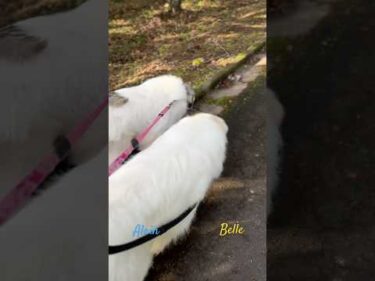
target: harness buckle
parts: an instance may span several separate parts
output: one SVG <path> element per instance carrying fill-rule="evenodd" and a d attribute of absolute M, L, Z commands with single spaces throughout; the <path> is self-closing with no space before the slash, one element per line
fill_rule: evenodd
<path fill-rule="evenodd" d="M 71 144 L 69 140 L 63 135 L 59 135 L 54 141 L 53 145 L 56 155 L 61 159 L 65 158 L 68 153 L 70 152 L 71 148 Z"/>
<path fill-rule="evenodd" d="M 129 154 L 127 158 L 122 161 L 122 165 L 135 155 L 139 153 L 140 151 L 140 146 L 139 142 L 136 138 L 132 138 L 134 139 L 131 139 L 131 146 L 133 147 L 133 151 Z"/>
<path fill-rule="evenodd" d="M 133 152 L 134 154 L 140 152 L 140 144 L 138 140 L 136 139 L 138 138 L 134 138 L 131 140 L 131 144 L 133 148 Z"/>

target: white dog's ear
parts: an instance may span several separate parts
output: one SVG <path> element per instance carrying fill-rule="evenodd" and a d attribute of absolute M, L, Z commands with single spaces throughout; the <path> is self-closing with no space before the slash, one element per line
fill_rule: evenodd
<path fill-rule="evenodd" d="M 16 62 L 21 62 L 32 58 L 36 56 L 42 52 L 47 46 L 47 41 L 35 36 L 27 34 L 26 32 L 17 26 L 11 25 L 0 29 L 0 58 L 5 59 L 9 61 Z"/>
<path fill-rule="evenodd" d="M 115 92 L 111 92 L 109 95 L 109 105 L 113 107 L 120 107 L 127 103 L 128 101 L 128 99 L 119 95 Z"/>

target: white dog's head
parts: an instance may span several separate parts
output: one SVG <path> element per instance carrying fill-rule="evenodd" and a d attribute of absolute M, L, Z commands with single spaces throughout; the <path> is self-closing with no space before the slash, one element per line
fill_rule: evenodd
<path fill-rule="evenodd" d="M 209 128 L 218 132 L 216 133 L 220 133 L 219 132 L 225 136 L 226 135 L 228 131 L 228 127 L 225 121 L 220 117 L 212 114 L 206 113 L 198 113 L 190 117 L 194 121 L 194 123 L 199 123 L 199 126 L 206 127 L 207 129 Z"/>
<path fill-rule="evenodd" d="M 186 149 L 193 153 L 198 152 L 199 151 L 205 159 L 211 163 L 207 169 L 214 169 L 210 172 L 206 172 L 216 176 L 217 177 L 221 174 L 226 155 L 227 137 L 228 127 L 224 120 L 216 115 L 205 113 L 200 113 L 183 118 L 179 123 L 177 123 L 171 132 L 165 132 L 167 133 L 178 132 L 178 135 L 175 135 L 173 142 L 177 142 L 181 141 L 187 145 Z M 190 140 L 187 143 L 186 140 Z"/>
<path fill-rule="evenodd" d="M 129 145 L 130 139 L 134 137 L 149 125 L 152 121 L 160 112 L 164 108 L 173 101 L 177 101 L 168 112 L 153 128 L 142 143 L 142 150 L 150 144 L 165 131 L 183 117 L 187 113 L 188 107 L 193 105 L 195 95 L 194 91 L 178 77 L 170 75 L 163 75 L 152 78 L 137 86 L 129 87 L 117 90 L 110 95 L 109 106 L 109 140 L 111 143 L 109 148 L 112 152 L 116 142 L 122 150 Z M 115 154 L 121 151 L 117 151 Z"/>

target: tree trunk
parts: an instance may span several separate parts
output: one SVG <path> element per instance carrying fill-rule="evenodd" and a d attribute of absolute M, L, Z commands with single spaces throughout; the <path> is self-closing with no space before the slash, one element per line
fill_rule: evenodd
<path fill-rule="evenodd" d="M 175 14 L 181 11 L 182 10 L 181 3 L 182 5 L 182 0 L 169 0 L 170 12 L 173 12 L 171 13 Z"/>

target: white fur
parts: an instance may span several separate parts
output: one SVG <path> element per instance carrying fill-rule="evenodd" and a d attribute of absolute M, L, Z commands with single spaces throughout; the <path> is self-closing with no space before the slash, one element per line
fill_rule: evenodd
<path fill-rule="evenodd" d="M 107 93 L 106 24 L 105 2 L 98 0 L 90 0 L 75 9 L 62 13 L 30 19 L 17 23 L 16 27 L 23 31 L 29 36 L 36 36 L 47 43 L 46 48 L 30 58 L 18 60 L 12 56 L 18 53 L 15 49 L 24 47 L 24 38 L 17 42 L 17 36 L 11 38 L 0 36 L 1 51 L 7 51 L 4 45 L 6 40 L 9 55 L 2 53 L 0 57 L 0 91 L 2 95 L 0 106 L 0 198 L 20 181 L 39 161 L 47 152 L 51 151 L 53 142 L 57 135 L 68 132 L 79 121 L 98 105 Z M 0 226 L 0 269 L 2 281 L 81 280 L 105 279 L 107 275 L 97 276 L 99 271 L 91 269 L 103 267 L 103 261 L 96 259 L 97 253 L 107 249 L 106 232 L 103 231 L 103 242 L 99 244 L 96 233 L 105 227 L 99 218 L 103 208 L 99 207 L 98 201 L 105 200 L 107 193 L 106 181 L 100 184 L 94 174 L 106 173 L 108 155 L 106 151 L 86 165 L 84 162 L 94 156 L 99 147 L 103 147 L 107 138 L 107 115 L 105 111 L 75 149 L 76 163 L 82 165 L 73 170 L 44 192 L 4 224 Z"/>
<path fill-rule="evenodd" d="M 104 150 L 101 154 L 84 164 L 76 168 L 63 177 L 54 185 L 49 187 L 47 191 L 38 196 L 4 225 L 0 226 L 0 269 L 2 281 L 27 281 L 54 280 L 58 281 L 75 280 L 107 280 L 107 273 L 105 266 L 106 259 L 101 258 L 107 249 L 107 235 L 106 212 L 102 212 L 107 205 L 107 183 L 106 179 L 107 171 L 107 150 Z M 93 174 L 102 176 L 103 181 L 98 181 L 99 176 L 93 177 Z"/>
<path fill-rule="evenodd" d="M 18 60 L 6 55 L 0 57 L 0 90 L 3 95 L 0 105 L 0 198 L 33 168 L 44 155 L 52 149 L 53 142 L 57 135 L 66 133 L 71 129 L 99 104 L 107 92 L 107 83 L 106 36 L 105 27 L 106 21 L 105 4 L 99 0 L 90 0 L 73 10 L 48 16 L 37 17 L 20 22 L 14 25 L 29 36 L 38 37 L 47 43 L 46 48 L 30 58 Z M 107 127 L 107 115 L 106 110 L 99 118 L 74 150 L 76 164 L 82 163 L 93 156 L 95 152 L 106 144 L 107 131 L 102 129 Z M 23 48 L 22 39 L 16 43 L 17 36 L 0 37 L 0 44 L 8 42 L 7 49 Z"/>
<path fill-rule="evenodd" d="M 213 180 L 221 174 L 225 157 L 227 125 L 221 118 L 210 114 L 201 113 L 196 115 L 184 118 L 159 137 L 151 146 L 136 156 L 123 166 L 109 178 L 109 245 L 116 245 L 121 244 L 134 240 L 132 233 L 134 228 L 138 223 L 147 226 L 160 226 L 175 218 L 192 205 L 202 200 Z M 109 281 L 143 281 L 152 263 L 153 255 L 158 253 L 174 240 L 187 232 L 195 214 L 195 210 L 180 223 L 162 236 L 131 250 L 109 256 Z"/>
<path fill-rule="evenodd" d="M 177 101 L 168 112 L 149 133 L 141 145 L 141 150 L 149 145 L 166 130 L 184 116 L 187 112 L 188 104 L 193 98 L 192 93 L 179 77 L 169 75 L 164 75 L 150 79 L 143 83 L 137 86 L 116 90 L 115 94 L 128 100 L 123 106 L 109 106 L 109 161 L 110 163 L 125 149 L 130 145 L 131 139 L 145 129 L 161 110 L 171 102 L 175 100 Z"/>
<path fill-rule="evenodd" d="M 282 106 L 278 100 L 275 94 L 272 90 L 268 89 L 265 91 L 267 106 L 267 170 L 267 213 L 269 214 L 272 209 L 272 196 L 274 193 L 278 183 L 280 155 L 282 146 L 282 139 L 280 131 L 280 127 L 284 116 L 284 111 Z"/>

